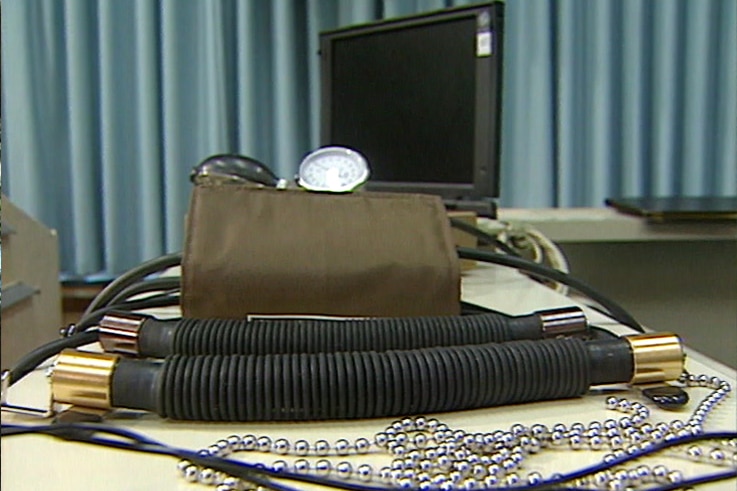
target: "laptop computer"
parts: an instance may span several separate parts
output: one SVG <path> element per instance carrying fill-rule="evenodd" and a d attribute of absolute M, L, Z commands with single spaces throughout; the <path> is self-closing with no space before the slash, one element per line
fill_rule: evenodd
<path fill-rule="evenodd" d="M 650 221 L 656 222 L 677 221 L 694 221 L 737 220 L 737 196 L 709 196 L 705 197 L 634 197 L 606 198 L 605 204 L 623 213 L 643 217 Z"/>

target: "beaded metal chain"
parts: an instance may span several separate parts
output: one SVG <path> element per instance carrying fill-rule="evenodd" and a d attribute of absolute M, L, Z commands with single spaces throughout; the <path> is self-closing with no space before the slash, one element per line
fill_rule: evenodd
<path fill-rule="evenodd" d="M 698 405 L 687 421 L 676 420 L 651 424 L 649 409 L 641 403 L 611 396 L 606 399 L 606 408 L 625 414 L 620 418 L 592 422 L 587 426 L 581 423 L 527 426 L 515 423 L 506 431 L 499 430 L 489 433 L 469 433 L 451 428 L 434 418 L 417 417 L 398 420 L 374 436 L 373 441 L 361 437 L 352 442 L 342 438 L 331 445 L 327 440 L 291 442 L 284 438 L 272 440 L 269 436 L 229 436 L 200 451 L 200 455 L 226 457 L 236 452 L 259 452 L 294 457 L 294 461 L 277 460 L 270 465 L 271 469 L 365 483 L 371 482 L 401 489 L 439 490 L 488 488 L 543 484 L 545 479 L 540 472 L 533 471 L 522 477 L 519 470 L 529 457 L 546 449 L 608 450 L 602 461 L 609 464 L 626 455 L 634 455 L 661 443 L 703 433 L 703 425 L 709 414 L 730 394 L 731 386 L 720 378 L 685 374 L 678 381 L 687 387 L 704 387 L 713 390 Z M 652 484 L 676 484 L 684 479 L 682 472 L 662 465 L 651 466 L 640 464 L 629 468 L 614 468 L 568 482 L 567 486 L 615 491 L 629 489 L 645 489 Z M 737 441 L 711 442 L 707 448 L 694 443 L 674 447 L 671 455 L 718 466 L 737 467 Z M 257 488 L 244 480 L 182 460 L 178 464 L 179 475 L 187 481 L 216 486 L 216 491 L 243 491 Z M 392 459 L 390 465 L 377 469 L 368 464 L 355 465 L 339 458 L 351 455 L 363 455 L 375 452 L 387 453 Z M 304 457 L 318 458 L 314 463 Z M 554 473 L 549 479 L 561 477 Z"/>

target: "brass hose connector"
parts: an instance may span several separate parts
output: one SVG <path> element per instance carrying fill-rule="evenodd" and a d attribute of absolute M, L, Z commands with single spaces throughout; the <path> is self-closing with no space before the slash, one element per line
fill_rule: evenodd
<path fill-rule="evenodd" d="M 119 359 L 119 355 L 86 352 L 69 349 L 61 352 L 52 370 L 51 377 L 51 389 L 53 401 L 85 407 L 107 409 L 111 408 L 111 380 L 114 369 Z"/>
<path fill-rule="evenodd" d="M 633 358 L 634 366 L 631 384 L 638 384 L 676 380 L 680 377 L 684 370 L 685 357 L 681 340 L 677 335 L 670 333 L 653 333 L 627 336 L 623 337 L 629 342 Z"/>

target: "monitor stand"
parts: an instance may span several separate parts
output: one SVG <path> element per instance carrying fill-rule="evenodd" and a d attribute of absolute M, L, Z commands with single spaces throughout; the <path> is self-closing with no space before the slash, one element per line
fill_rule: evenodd
<path fill-rule="evenodd" d="M 458 199 L 443 199 L 444 203 L 447 210 L 458 211 L 471 211 L 482 217 L 495 218 L 497 217 L 497 205 L 494 198 L 482 198 L 474 200 Z"/>

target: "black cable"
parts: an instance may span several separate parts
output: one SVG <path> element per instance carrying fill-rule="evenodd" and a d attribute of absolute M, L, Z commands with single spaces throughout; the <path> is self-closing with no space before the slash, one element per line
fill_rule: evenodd
<path fill-rule="evenodd" d="M 2 436 L 16 436 L 37 433 L 69 441 L 84 443 L 124 450 L 178 457 L 199 465 L 203 465 L 220 470 L 227 473 L 271 489 L 287 491 L 295 491 L 294 488 L 283 486 L 263 477 L 264 471 L 262 466 L 244 463 L 244 466 L 235 461 L 214 457 L 206 456 L 183 449 L 175 448 L 146 437 L 139 433 L 98 423 L 56 423 L 51 425 L 39 426 L 2 425 Z M 112 435 L 114 439 L 98 436 L 99 433 Z"/>
<path fill-rule="evenodd" d="M 592 287 L 566 273 L 557 270 L 522 258 L 512 250 L 507 251 L 507 255 L 463 247 L 457 247 L 459 255 L 462 259 L 473 259 L 478 261 L 495 263 L 529 272 L 554 281 L 565 284 L 579 291 L 606 308 L 616 320 L 640 332 L 644 332 L 643 328 L 628 312 L 611 300 L 607 298 Z M 99 307 L 107 304 L 129 286 L 151 274 L 181 264 L 182 253 L 172 253 L 149 261 L 123 274 L 110 284 L 92 300 L 84 314 L 88 314 Z M 451 219 L 453 226 L 473 234 L 500 247 L 501 242 L 491 235 L 461 220 Z"/>
<path fill-rule="evenodd" d="M 469 234 L 481 241 L 483 245 L 488 245 L 499 249 L 507 254 L 517 257 L 521 257 L 519 253 L 498 238 L 479 228 L 462 220 L 455 218 L 450 218 L 450 223 L 452 227 Z"/>
<path fill-rule="evenodd" d="M 475 226 L 461 220 L 451 218 L 451 225 L 456 228 L 472 235 L 481 240 L 483 244 L 495 246 L 511 256 L 525 260 L 522 256 L 494 236 Z M 554 279 L 548 273 L 542 270 L 535 272 L 530 271 L 518 266 L 512 266 L 530 273 L 531 277 L 536 280 Z M 626 312 L 620 307 L 619 315 L 626 319 L 628 316 L 633 324 L 623 323 L 642 333 L 641 326 Z M 606 303 L 601 301 L 604 296 L 599 294 L 601 298 L 597 301 L 594 296 L 589 295 L 593 288 L 580 282 L 581 289 L 574 287 L 591 298 L 603 305 Z M 548 267 L 549 271 L 556 272 L 567 275 L 567 273 Z M 528 261 L 532 264 L 537 264 L 545 268 L 545 266 L 533 261 Z M 602 312 L 606 315 L 612 315 L 612 312 Z M 592 306 L 590 307 L 600 311 L 602 310 Z M 558 282 L 573 286 L 562 281 Z"/>
<path fill-rule="evenodd" d="M 469 259 L 498 264 L 530 272 L 564 284 L 579 291 L 604 307 L 615 320 L 641 333 L 645 332 L 641 325 L 622 307 L 584 282 L 575 278 L 568 274 L 546 266 L 525 259 L 497 253 L 470 248 L 458 247 L 457 251 L 461 259 Z"/>
<path fill-rule="evenodd" d="M 276 479 L 303 482 L 352 491 L 394 491 L 395 487 L 371 486 L 285 471 L 276 471 L 268 467 L 239 460 L 203 455 L 198 452 L 171 446 L 158 442 L 133 431 L 96 423 L 58 423 L 50 425 L 36 426 L 2 425 L 2 436 L 16 436 L 36 433 L 72 441 L 125 450 L 169 456 L 186 460 L 195 465 L 210 468 L 228 475 L 283 491 L 291 491 L 297 489 L 272 481 Z M 737 432 L 716 432 L 677 438 L 655 445 L 648 449 L 614 459 L 609 462 L 592 465 L 551 479 L 543 480 L 540 484 L 493 488 L 497 491 L 533 491 L 552 488 L 559 489 L 582 489 L 561 487 L 567 482 L 614 468 L 641 458 L 673 447 L 706 440 L 721 440 L 737 438 Z M 733 470 L 700 476 L 656 487 L 649 487 L 647 491 L 670 491 L 705 483 L 729 479 L 737 477 L 737 470 Z M 103 438 L 97 434 L 109 434 L 115 438 Z"/>
<path fill-rule="evenodd" d="M 470 248 L 457 247 L 460 259 L 468 259 L 504 265 L 532 273 L 541 277 L 565 284 L 579 291 L 604 307 L 613 318 L 619 322 L 630 327 L 639 332 L 645 332 L 642 327 L 625 309 L 590 286 L 568 274 L 547 266 L 527 260 L 516 255 L 502 254 Z M 118 279 L 125 277 L 141 279 L 152 272 L 161 270 L 181 263 L 181 254 L 173 253 L 148 262 L 126 273 Z M 91 313 L 93 307 L 105 305 L 128 286 L 127 281 L 120 282 L 116 281 L 112 283 L 92 301 L 85 314 Z M 480 235 L 485 234 L 492 238 L 489 234 L 462 221 L 458 221 L 461 227 L 470 227 Z M 119 284 L 113 288 L 113 283 Z M 111 292 L 106 292 L 109 288 Z"/>
<path fill-rule="evenodd" d="M 129 270 L 122 274 L 106 286 L 91 302 L 85 311 L 83 315 L 87 315 L 99 308 L 107 304 L 121 291 L 130 285 L 142 279 L 151 274 L 162 271 L 181 264 L 182 254 L 178 252 L 158 257 L 143 263 Z"/>
<path fill-rule="evenodd" d="M 10 382 L 10 386 L 35 369 L 42 363 L 49 358 L 59 353 L 65 349 L 79 347 L 97 341 L 98 337 L 98 333 L 95 329 L 85 332 L 81 332 L 69 337 L 66 337 L 52 341 L 35 349 L 23 356 L 9 372 Z"/>
<path fill-rule="evenodd" d="M 503 265 L 526 271 L 545 278 L 565 284 L 579 291 L 604 307 L 610 316 L 619 322 L 632 328 L 639 332 L 644 332 L 642 326 L 623 308 L 590 286 L 566 273 L 554 269 L 516 256 L 497 254 L 490 251 L 458 247 L 459 257 Z M 473 313 L 484 308 L 465 302 L 462 306 L 465 313 Z M 181 255 L 174 254 L 164 257 L 168 261 L 175 261 L 177 257 L 181 260 Z M 99 305 L 105 303 L 100 298 L 101 293 L 90 305 Z M 179 278 L 174 277 L 165 280 L 169 285 L 182 280 Z M 119 288 L 118 294 L 127 287 Z M 471 226 L 462 222 L 466 226 Z M 141 291 L 151 291 L 145 289 Z M 134 287 L 133 292 L 137 291 Z M 484 232 L 479 230 L 480 234 Z"/>
<path fill-rule="evenodd" d="M 131 300 L 116 304 L 104 306 L 83 316 L 75 325 L 75 328 L 70 332 L 72 333 L 84 331 L 96 325 L 102 318 L 106 314 L 115 310 L 131 311 L 174 306 L 179 305 L 179 296 L 171 293 L 173 292 L 163 292 L 163 293 L 142 299 L 138 300 Z"/>
<path fill-rule="evenodd" d="M 180 290 L 181 278 L 178 276 L 171 277 L 163 277 L 140 281 L 132 284 L 122 290 L 107 303 L 112 304 L 118 304 L 128 300 L 132 297 L 136 295 L 153 292 L 170 291 Z"/>
<path fill-rule="evenodd" d="M 111 283 L 93 299 L 82 318 L 76 327 L 76 331 L 83 331 L 91 327 L 102 318 L 104 314 L 113 310 L 132 310 L 176 305 L 179 299 L 168 294 L 163 298 L 152 297 L 144 300 L 127 302 L 121 305 L 110 305 L 110 301 L 127 289 L 150 274 L 181 264 L 181 253 L 172 253 L 149 261 L 138 266 L 123 274 Z M 494 252 L 458 247 L 459 257 L 498 264 L 531 272 L 565 284 L 583 293 L 607 309 L 610 314 L 615 320 L 640 332 L 645 331 L 636 320 L 621 307 L 579 280 L 559 271 L 536 263 L 512 256 L 493 253 Z M 11 371 L 21 375 L 10 379 L 16 381 L 30 371 L 23 364 L 21 370 L 15 369 Z M 38 350 L 50 351 L 54 344 L 41 346 Z M 38 359 L 35 351 L 27 355 L 28 359 Z M 47 358 L 59 352 L 49 354 Z"/>
<path fill-rule="evenodd" d="M 674 438 L 655 444 L 647 449 L 643 449 L 631 454 L 626 454 L 621 457 L 615 458 L 608 462 L 599 463 L 561 476 L 547 481 L 546 485 L 556 485 L 611 469 L 646 456 L 654 454 L 673 447 L 705 440 L 727 440 L 737 438 L 737 432 L 713 432 Z M 722 474 L 716 479 L 710 479 L 708 475 L 690 480 L 683 480 L 678 483 L 672 483 L 656 488 L 648 488 L 648 491 L 668 491 L 676 489 L 687 488 L 695 484 L 737 477 L 737 469 Z"/>
<path fill-rule="evenodd" d="M 112 310 L 136 310 L 176 305 L 178 301 L 178 297 L 167 296 L 158 298 L 154 297 L 142 300 L 127 302 L 102 308 L 84 317 L 76 324 L 77 329 L 64 337 L 45 344 L 24 355 L 9 372 L 10 376 L 9 384 L 12 385 L 32 371 L 49 358 L 58 354 L 65 349 L 83 346 L 97 341 L 99 332 L 95 329 L 90 329 L 106 313 Z"/>

